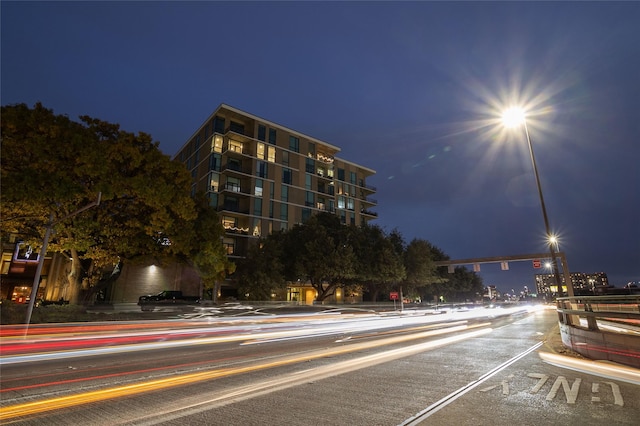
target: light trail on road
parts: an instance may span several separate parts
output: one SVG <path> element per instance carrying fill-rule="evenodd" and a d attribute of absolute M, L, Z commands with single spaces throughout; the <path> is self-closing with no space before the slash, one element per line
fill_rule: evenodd
<path fill-rule="evenodd" d="M 467 332 L 461 336 L 455 336 L 434 342 L 428 342 L 392 351 L 395 355 L 404 354 L 408 355 L 458 341 L 465 338 L 471 338 L 492 332 L 487 323 L 470 326 L 463 325 L 385 338 L 379 340 L 348 344 L 340 347 L 313 351 L 292 356 L 285 356 L 275 360 L 247 366 L 218 369 L 202 372 L 179 375 L 94 391 L 9 406 L 0 408 L 0 421 L 4 421 L 19 417 L 37 414 L 49 411 L 62 409 L 84 404 L 139 394 L 202 381 L 289 365 L 321 358 L 341 355 L 389 345 L 451 333 Z M 471 332 L 467 330 L 481 328 Z M 371 356 L 364 359 L 372 360 Z"/>

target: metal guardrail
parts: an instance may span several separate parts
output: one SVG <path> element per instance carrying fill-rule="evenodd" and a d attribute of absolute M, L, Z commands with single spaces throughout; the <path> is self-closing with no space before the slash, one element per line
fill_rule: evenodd
<path fill-rule="evenodd" d="M 632 295 L 628 296 L 584 296 L 564 297 L 556 299 L 557 309 L 560 323 L 575 326 L 581 326 L 571 316 L 575 316 L 586 319 L 589 330 L 598 331 L 597 319 L 604 319 L 609 318 L 625 320 L 625 319 L 640 320 L 640 295 Z"/>

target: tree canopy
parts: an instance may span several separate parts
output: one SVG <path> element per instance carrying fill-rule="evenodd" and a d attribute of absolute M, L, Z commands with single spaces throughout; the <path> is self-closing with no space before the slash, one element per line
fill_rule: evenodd
<path fill-rule="evenodd" d="M 183 165 L 163 154 L 150 135 L 141 132 L 136 134 L 121 130 L 120 126 L 83 115 L 78 123 L 37 103 L 32 109 L 23 104 L 2 107 L 2 176 L 1 230 L 3 237 L 11 233 L 18 234 L 37 247 L 52 216 L 55 224 L 48 250 L 64 253 L 74 262 L 69 279 L 72 292 L 78 298 L 83 288 L 85 297 L 121 261 L 135 262 L 151 259 L 160 263 L 178 256 L 200 265 L 200 271 L 206 275 L 220 273 L 220 269 L 229 269 L 228 265 L 219 266 L 220 256 L 200 261 L 195 257 L 204 247 L 193 247 L 204 240 L 213 242 L 208 251 L 219 254 L 222 249 L 220 239 L 222 232 L 214 212 L 198 207 L 191 195 L 191 176 Z M 71 217 L 75 211 L 96 200 L 98 193 L 102 193 L 100 205 Z M 197 225 L 199 238 L 193 238 Z"/>
<path fill-rule="evenodd" d="M 275 233 L 265 238 L 249 251 L 247 258 L 240 262 L 236 276 L 240 285 L 240 294 L 248 294 L 251 299 L 268 299 L 284 287 L 285 283 L 309 283 L 316 291 L 316 301 L 321 302 L 334 294 L 339 287 L 346 293 L 365 291 L 368 300 L 375 301 L 381 300 L 391 290 L 404 290 L 409 297 L 427 299 L 433 295 L 464 296 L 478 291 L 477 286 L 482 283 L 475 273 L 467 273 L 460 267 L 453 276 L 439 270 L 435 265 L 435 261 L 448 259 L 445 254 L 426 240 L 414 239 L 407 245 L 397 230 L 387 233 L 378 226 L 366 224 L 360 227 L 341 224 L 337 216 L 323 213 L 311 217 L 305 224 L 299 224 L 288 230 Z"/>

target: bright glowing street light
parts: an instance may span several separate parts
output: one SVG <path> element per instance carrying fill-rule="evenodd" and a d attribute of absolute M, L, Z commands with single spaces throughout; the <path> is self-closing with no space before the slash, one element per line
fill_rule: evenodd
<path fill-rule="evenodd" d="M 505 127 L 512 128 L 523 124 L 530 154 L 538 192 L 543 216 L 548 245 L 551 256 L 551 264 L 553 271 L 556 285 L 560 293 L 562 289 L 562 286 L 557 264 L 555 250 L 554 248 L 557 244 L 557 239 L 555 235 L 551 233 L 547 214 L 539 177 L 531 140 L 526 120 L 526 114 L 523 108 L 517 107 L 513 107 L 506 110 L 502 116 L 502 121 Z M 568 287 L 572 283 L 566 283 Z"/>

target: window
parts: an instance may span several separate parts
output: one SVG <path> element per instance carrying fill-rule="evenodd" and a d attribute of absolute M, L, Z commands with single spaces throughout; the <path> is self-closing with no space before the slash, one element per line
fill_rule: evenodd
<path fill-rule="evenodd" d="M 313 174 L 315 170 L 315 161 L 311 158 L 307 157 L 306 160 L 306 165 L 305 170 L 307 173 L 311 173 Z"/>
<path fill-rule="evenodd" d="M 276 143 L 276 130 L 270 128 L 269 131 L 269 143 L 273 145 L 277 144 Z"/>
<path fill-rule="evenodd" d="M 205 142 L 208 137 L 209 127 L 207 126 L 205 126 L 204 130 L 204 134 Z"/>
<path fill-rule="evenodd" d="M 292 170 L 288 168 L 283 168 L 282 181 L 284 183 L 288 184 L 292 184 Z"/>
<path fill-rule="evenodd" d="M 256 179 L 255 189 L 253 194 L 259 197 L 262 197 L 263 193 L 263 180 L 259 179 Z"/>
<path fill-rule="evenodd" d="M 258 140 L 265 141 L 266 135 L 266 128 L 264 125 L 260 124 L 258 126 Z"/>
<path fill-rule="evenodd" d="M 338 168 L 338 180 L 343 181 L 345 180 L 345 170 L 341 168 Z"/>
<path fill-rule="evenodd" d="M 225 133 L 225 119 L 220 117 L 216 116 L 213 121 L 213 128 L 214 132 L 219 133 Z"/>
<path fill-rule="evenodd" d="M 195 141 L 195 148 L 194 148 L 196 152 L 197 152 L 200 146 L 200 135 L 197 135 Z"/>
<path fill-rule="evenodd" d="M 347 201 L 347 209 L 350 210 L 354 210 L 355 203 L 353 198 L 348 198 Z"/>
<path fill-rule="evenodd" d="M 311 209 L 305 208 L 303 208 L 302 211 L 302 222 L 305 223 L 311 218 Z"/>
<path fill-rule="evenodd" d="M 232 217 L 228 216 L 223 216 L 222 221 L 223 227 L 226 229 L 236 228 L 237 226 L 237 218 Z"/>
<path fill-rule="evenodd" d="M 265 144 L 261 143 L 257 143 L 256 153 L 257 157 L 258 158 L 264 160 L 265 158 Z"/>
<path fill-rule="evenodd" d="M 233 140 L 229 140 L 229 150 L 236 152 L 242 153 L 243 151 L 243 146 L 242 142 L 237 141 Z"/>
<path fill-rule="evenodd" d="M 240 134 L 243 134 L 244 136 L 244 126 L 243 124 L 232 121 L 230 121 L 230 131 Z"/>
<path fill-rule="evenodd" d="M 211 154 L 210 158 L 209 159 L 209 170 L 216 171 L 221 171 L 221 158 L 220 154 Z"/>
<path fill-rule="evenodd" d="M 229 196 L 226 196 L 224 202 L 224 210 L 233 211 L 239 211 L 239 202 L 238 198 Z"/>
<path fill-rule="evenodd" d="M 220 153 L 222 152 L 223 144 L 223 137 L 220 135 L 215 135 L 213 138 L 211 150 L 213 151 L 211 152 L 216 152 Z"/>
<path fill-rule="evenodd" d="M 233 255 L 235 251 L 235 240 L 231 238 L 224 238 L 223 240 L 223 244 L 225 248 L 227 255 Z"/>
<path fill-rule="evenodd" d="M 289 164 L 289 152 L 287 151 L 283 151 L 282 154 L 282 164 L 286 166 L 290 165 Z"/>
<path fill-rule="evenodd" d="M 289 148 L 290 150 L 295 152 L 299 152 L 299 138 L 292 136 L 290 136 L 289 139 Z"/>
<path fill-rule="evenodd" d="M 312 189 L 312 176 L 308 174 L 306 175 L 305 176 L 305 189 L 310 190 Z"/>
<path fill-rule="evenodd" d="M 241 163 L 240 160 L 233 158 L 229 158 L 226 167 L 226 169 L 237 171 L 242 171 Z"/>
<path fill-rule="evenodd" d="M 281 220 L 287 221 L 288 219 L 288 205 L 284 203 L 281 204 L 281 209 L 280 216 Z"/>
<path fill-rule="evenodd" d="M 350 172 L 350 182 L 355 185 L 357 182 L 357 177 L 355 172 Z"/>
<path fill-rule="evenodd" d="M 313 207 L 315 203 L 314 199 L 314 195 L 313 192 L 307 191 L 306 190 L 305 199 L 305 206 L 309 207 Z"/>
<path fill-rule="evenodd" d="M 257 216 L 261 216 L 262 214 L 262 200 L 261 198 L 257 198 L 255 199 L 254 200 L 254 210 L 253 214 Z"/>
<path fill-rule="evenodd" d="M 214 207 L 212 208 L 217 208 L 218 204 L 218 194 L 216 193 L 208 193 L 209 202 L 209 206 Z"/>
<path fill-rule="evenodd" d="M 276 152 L 275 147 L 267 147 L 268 149 L 268 155 L 267 160 L 270 162 L 275 163 L 275 155 L 276 157 L 275 150 Z"/>
<path fill-rule="evenodd" d="M 308 155 L 315 158 L 315 144 L 310 142 L 309 144 L 308 142 Z"/>
<path fill-rule="evenodd" d="M 263 178 L 268 178 L 268 168 L 267 163 L 266 163 L 262 161 L 257 161 L 257 168 L 256 173 L 258 177 Z"/>
<path fill-rule="evenodd" d="M 331 184 L 328 187 L 329 191 L 329 195 L 335 195 L 335 186 Z"/>
<path fill-rule="evenodd" d="M 318 192 L 322 193 L 326 193 L 325 187 L 325 183 L 323 182 L 318 182 Z"/>
<path fill-rule="evenodd" d="M 281 190 L 281 199 L 283 202 L 287 202 L 288 200 L 288 186 L 284 185 L 282 185 Z"/>
<path fill-rule="evenodd" d="M 346 205 L 345 201 L 346 201 L 344 196 L 338 196 L 338 208 L 340 209 L 344 209 Z"/>
<path fill-rule="evenodd" d="M 209 183 L 210 191 L 217 192 L 219 189 L 219 179 L 220 175 L 217 173 L 210 173 L 209 179 L 210 183 L 210 185 Z"/>
<path fill-rule="evenodd" d="M 227 181 L 226 184 L 225 189 L 229 190 L 233 192 L 240 192 L 240 179 L 233 177 L 227 177 Z"/>

